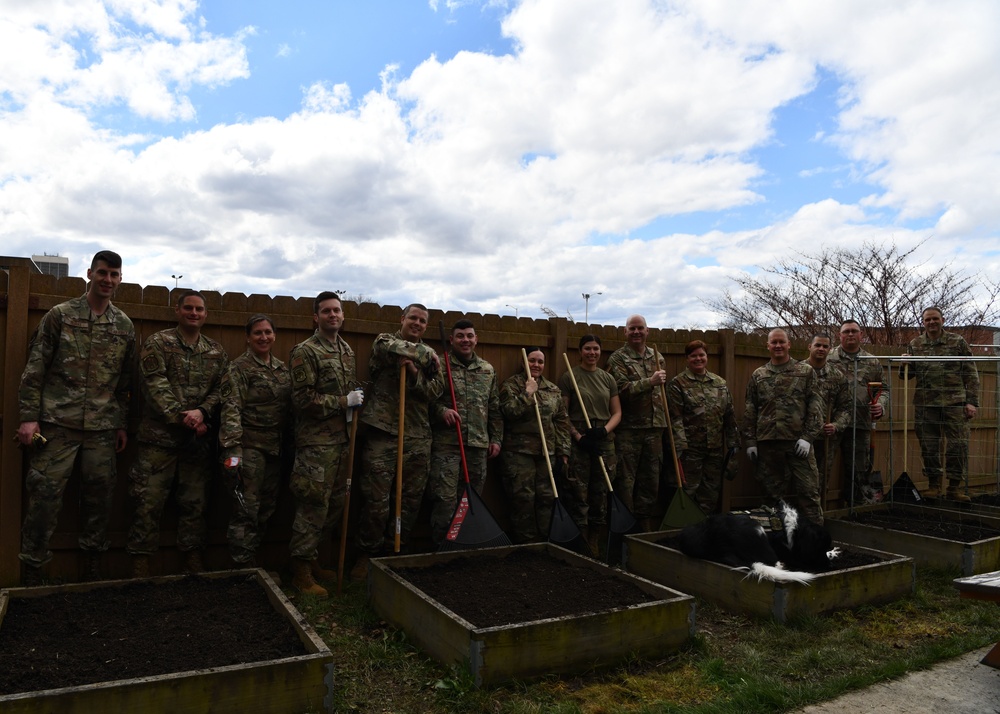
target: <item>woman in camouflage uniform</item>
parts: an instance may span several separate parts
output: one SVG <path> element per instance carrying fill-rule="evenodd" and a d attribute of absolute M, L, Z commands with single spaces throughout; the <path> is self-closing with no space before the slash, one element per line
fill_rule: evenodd
<path fill-rule="evenodd" d="M 521 370 L 506 380 L 501 387 L 500 404 L 505 426 L 502 451 L 503 483 L 509 500 L 513 539 L 517 544 L 547 539 L 554 498 L 545 459 L 549 459 L 555 472 L 566 468 L 570 448 L 569 421 L 559 387 L 542 376 L 546 357 L 540 348 L 531 348 L 527 350 L 530 379 Z M 539 406 L 548 454 L 543 453 L 535 409 L 535 398 Z"/>
<path fill-rule="evenodd" d="M 241 482 L 243 500 L 239 499 L 234 488 L 233 508 L 228 530 L 231 557 L 238 566 L 253 566 L 269 519 L 275 510 L 280 483 L 282 438 L 291 410 L 291 384 L 289 372 L 285 364 L 271 354 L 276 332 L 269 316 L 258 314 L 251 316 L 246 325 L 248 350 L 231 362 L 221 387 L 222 398 L 220 440 L 223 451 L 223 464 L 232 485 Z"/>
<path fill-rule="evenodd" d="M 718 498 L 725 464 L 726 476 L 731 479 L 735 476 L 737 465 L 735 453 L 738 444 L 737 427 L 732 397 L 725 380 L 707 370 L 708 358 L 704 342 L 695 340 L 685 346 L 688 367 L 669 382 L 667 390 L 671 421 L 677 450 L 686 481 L 685 492 L 695 500 L 704 512 L 712 513 L 718 510 Z"/>

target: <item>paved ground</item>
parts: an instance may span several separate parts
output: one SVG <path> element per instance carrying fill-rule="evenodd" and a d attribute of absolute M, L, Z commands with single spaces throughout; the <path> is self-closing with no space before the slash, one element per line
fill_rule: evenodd
<path fill-rule="evenodd" d="M 918 714 L 1000 714 L 1000 670 L 978 663 L 992 647 L 987 647 L 940 664 L 928 670 L 911 673 L 900 679 L 846 695 L 832 701 L 799 710 L 800 714 L 863 714 L 868 712 Z"/>

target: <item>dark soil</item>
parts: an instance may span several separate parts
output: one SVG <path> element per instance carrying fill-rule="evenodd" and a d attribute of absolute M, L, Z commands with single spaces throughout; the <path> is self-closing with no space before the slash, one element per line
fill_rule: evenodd
<path fill-rule="evenodd" d="M 548 555 L 527 551 L 516 551 L 503 558 L 483 557 L 463 557 L 444 563 L 418 568 L 396 568 L 396 572 L 420 590 L 475 626 L 481 628 L 520 623 L 549 618 L 580 615 L 656 601 L 656 597 L 649 595 L 636 586 L 611 573 L 605 574 L 583 567 L 577 567 Z"/>
<path fill-rule="evenodd" d="M 836 570 L 840 570 L 874 564 L 875 563 L 884 562 L 884 558 L 870 552 L 857 549 L 847 544 L 837 543 L 840 553 L 832 562 Z M 674 535 L 654 541 L 659 545 L 680 551 L 678 543 L 678 537 Z"/>
<path fill-rule="evenodd" d="M 291 624 L 276 611 L 253 576 L 242 575 L 225 578 L 190 577 L 159 584 L 137 582 L 85 591 L 58 593 L 35 598 L 13 596 L 0 627 L 0 694 L 37 691 L 263 661 L 308 654 Z"/>
<path fill-rule="evenodd" d="M 941 515 L 902 509 L 891 509 L 884 511 L 862 512 L 855 513 L 848 517 L 850 521 L 883 528 L 967 543 L 1000 536 L 1000 530 L 979 523 L 973 515 L 965 514 L 961 520 L 947 518 Z"/>

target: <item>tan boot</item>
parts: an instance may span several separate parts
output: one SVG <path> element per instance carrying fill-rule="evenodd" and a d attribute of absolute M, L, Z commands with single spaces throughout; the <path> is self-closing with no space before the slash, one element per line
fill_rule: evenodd
<path fill-rule="evenodd" d="M 184 570 L 185 573 L 201 573 L 205 571 L 202 555 L 200 550 L 192 550 L 187 552 L 185 559 Z"/>
<path fill-rule="evenodd" d="M 941 493 L 940 488 L 940 483 L 929 482 L 928 487 L 925 489 L 917 491 L 922 499 L 932 499 L 940 497 Z"/>
<path fill-rule="evenodd" d="M 367 580 L 370 557 L 366 554 L 360 554 L 354 566 L 350 572 L 350 580 L 357 582 L 363 582 Z"/>
<path fill-rule="evenodd" d="M 972 499 L 968 495 L 961 491 L 956 487 L 948 487 L 945 497 L 949 500 L 955 501 L 961 503 L 971 503 Z"/>
<path fill-rule="evenodd" d="M 147 555 L 132 555 L 132 578 L 150 578 L 149 556 Z"/>
<path fill-rule="evenodd" d="M 328 583 L 336 582 L 337 578 L 337 572 L 333 570 L 323 568 L 317 559 L 313 559 L 310 563 L 311 574 L 316 581 Z"/>
<path fill-rule="evenodd" d="M 328 591 L 324 588 L 316 583 L 313 578 L 309 561 L 297 559 L 291 560 L 291 568 L 293 576 L 292 585 L 296 589 L 303 594 L 323 598 L 328 598 Z"/>

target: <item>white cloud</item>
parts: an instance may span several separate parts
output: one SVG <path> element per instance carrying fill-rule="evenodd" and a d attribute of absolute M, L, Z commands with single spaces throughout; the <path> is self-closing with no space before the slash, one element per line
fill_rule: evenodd
<path fill-rule="evenodd" d="M 288 117 L 264 117 L 167 138 L 119 134 L 101 125 L 100 111 L 112 109 L 163 122 L 190 120 L 198 111 L 191 89 L 238 81 L 249 73 L 243 33 L 229 37 L 207 34 L 195 1 L 153 2 L 48 1 L 5 5 L 0 31 L 0 231 L 7 252 L 38 252 L 41 237 L 82 261 L 96 247 L 115 246 L 126 256 L 126 279 L 163 285 L 171 273 L 184 272 L 186 284 L 249 292 L 308 294 L 333 286 L 398 305 L 417 299 L 445 308 L 507 313 L 514 303 L 523 315 L 538 316 L 541 303 L 583 319 L 583 292 L 604 292 L 589 305 L 592 320 L 617 323 L 636 310 L 660 325 L 712 324 L 716 318 L 700 302 L 727 287 L 727 276 L 797 250 L 889 239 L 912 245 L 927 233 L 905 222 L 920 219 L 951 240 L 974 234 L 961 260 L 974 267 L 997 235 L 1000 137 L 1000 47 L 991 36 L 1000 8 L 987 0 L 877 5 L 855 1 L 809 3 L 760 1 L 523 0 L 502 25 L 517 50 L 512 56 L 463 51 L 444 63 L 431 56 L 406 77 L 388 64 L 382 90 L 355 98 L 350 87 L 321 78 L 303 90 L 302 110 Z M 658 218 L 740 211 L 765 202 L 770 179 L 754 152 L 776 140 L 775 112 L 813 89 L 820 66 L 843 82 L 842 108 L 821 140 L 833 143 L 877 190 L 856 204 L 811 199 L 776 222 L 737 231 L 630 238 Z M 832 170 L 820 166 L 802 173 L 804 179 Z"/>

